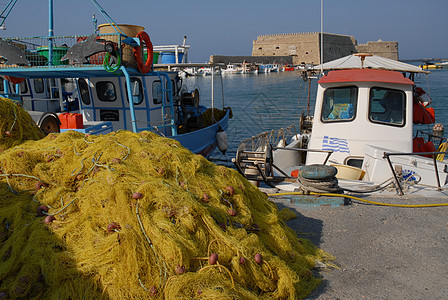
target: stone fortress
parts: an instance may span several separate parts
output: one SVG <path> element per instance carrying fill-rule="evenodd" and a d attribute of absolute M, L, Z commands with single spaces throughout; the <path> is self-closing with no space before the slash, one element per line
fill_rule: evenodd
<path fill-rule="evenodd" d="M 293 65 L 305 63 L 320 64 L 321 32 L 313 32 L 311 33 L 275 34 L 267 35 L 260 35 L 253 42 L 252 57 L 268 56 L 273 57 L 281 56 L 279 57 L 291 56 Z M 323 57 L 325 62 L 356 53 L 368 53 L 392 59 L 398 60 L 398 42 L 394 41 L 385 41 L 379 40 L 375 42 L 370 41 L 364 44 L 358 44 L 354 36 L 325 33 L 323 33 Z"/>

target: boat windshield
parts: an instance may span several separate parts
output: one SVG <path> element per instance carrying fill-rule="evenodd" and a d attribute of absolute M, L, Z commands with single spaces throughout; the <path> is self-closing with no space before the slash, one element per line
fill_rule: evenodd
<path fill-rule="evenodd" d="M 358 87 L 354 86 L 343 87 L 329 88 L 325 90 L 323 100 L 321 118 L 322 122 L 336 122 L 351 121 L 355 119 L 356 115 L 356 107 L 358 95 Z"/>
<path fill-rule="evenodd" d="M 370 90 L 369 111 L 369 118 L 372 123 L 378 123 L 395 126 L 405 126 L 406 97 L 404 91 L 379 87 L 375 87 Z"/>

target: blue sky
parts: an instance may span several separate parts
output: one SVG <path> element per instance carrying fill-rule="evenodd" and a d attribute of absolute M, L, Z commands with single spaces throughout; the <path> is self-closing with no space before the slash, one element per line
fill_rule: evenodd
<path fill-rule="evenodd" d="M 252 41 L 262 34 L 309 32 L 320 31 L 320 0 L 233 0 L 219 1 L 207 0 L 171 1 L 129 0 L 97 0 L 100 4 L 117 23 L 141 25 L 145 27 L 155 45 L 181 44 L 184 35 L 187 35 L 187 44 L 192 45 L 189 53 L 191 62 L 206 62 L 211 54 L 228 55 L 251 55 Z M 324 32 L 351 35 L 355 37 L 359 43 L 381 39 L 385 41 L 399 41 L 399 59 L 448 57 L 448 0 L 324 0 Z M 48 0 L 19 0 L 6 21 L 6 31 L 0 31 L 0 37 L 48 35 Z M 96 13 L 99 24 L 106 22 L 89 0 L 54 0 L 54 9 L 55 35 L 88 34 L 93 31 L 92 14 Z M 0 9 L 4 7 L 9 0 L 0 0 Z"/>

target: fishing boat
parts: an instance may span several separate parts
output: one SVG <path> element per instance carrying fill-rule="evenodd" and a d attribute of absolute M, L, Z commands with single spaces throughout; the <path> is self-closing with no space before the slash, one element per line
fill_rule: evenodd
<path fill-rule="evenodd" d="M 282 67 L 282 71 L 294 71 L 294 66 L 290 65 L 285 65 Z"/>
<path fill-rule="evenodd" d="M 272 68 L 272 65 L 268 64 L 261 64 L 259 65 L 258 66 L 258 73 L 270 73 Z"/>
<path fill-rule="evenodd" d="M 270 69 L 270 72 L 279 72 L 279 68 L 278 64 L 272 64 Z"/>
<path fill-rule="evenodd" d="M 444 67 L 439 63 L 426 62 L 423 64 L 419 66 L 424 70 L 430 70 L 441 69 Z"/>
<path fill-rule="evenodd" d="M 324 175 L 332 173 L 339 183 L 338 190 L 354 192 L 387 193 L 402 195 L 415 193 L 419 195 L 434 196 L 448 195 L 446 191 L 448 179 L 447 140 L 438 132 L 420 130 L 417 124 L 434 124 L 435 114 L 429 97 L 423 89 L 415 84 L 414 79 L 416 73 L 428 73 L 419 67 L 380 57 L 366 54 L 359 54 L 345 57 L 315 67 L 314 72 L 323 71 L 323 75 L 319 80 L 313 116 L 303 113 L 298 128 L 293 125 L 280 130 L 275 130 L 252 137 L 240 143 L 234 162 L 238 170 L 250 180 L 257 182 L 263 181 L 270 185 L 283 190 L 306 190 L 306 182 L 301 175 L 305 172 Z M 316 180 L 319 184 L 326 180 Z M 308 171 L 316 166 L 317 170 Z"/>
<path fill-rule="evenodd" d="M 230 109 L 223 107 L 219 109 L 214 106 L 213 94 L 210 108 L 203 105 L 198 88 L 189 89 L 184 85 L 177 72 L 155 70 L 153 63 L 154 59 L 153 46 L 149 36 L 141 26 L 129 25 L 121 25 L 115 22 L 95 0 L 91 0 L 109 23 L 98 26 L 92 35 L 53 36 L 52 1 L 50 0 L 50 21 L 49 36 L 0 39 L 0 55 L 3 59 L 0 69 L 0 94 L 5 97 L 17 100 L 30 114 L 40 128 L 46 133 L 73 130 L 91 134 L 102 134 L 118 130 L 130 130 L 134 132 L 151 131 L 177 140 L 185 147 L 193 152 L 208 156 L 221 140 L 220 148 L 224 151 L 226 142 L 225 131 L 228 126 Z M 176 64 L 180 67 L 188 67 L 188 64 Z M 12 0 L 8 6 L 14 6 L 16 1 Z M 7 15 L 0 18 L 4 22 Z M 207 64 L 208 69 L 215 67 Z"/>
<path fill-rule="evenodd" d="M 258 68 L 254 65 L 247 63 L 243 63 L 242 68 L 243 69 L 242 74 L 258 74 Z"/>
<path fill-rule="evenodd" d="M 227 64 L 226 68 L 222 68 L 221 71 L 222 74 L 227 75 L 238 74 L 242 74 L 243 72 L 243 68 L 238 66 L 235 64 Z"/>

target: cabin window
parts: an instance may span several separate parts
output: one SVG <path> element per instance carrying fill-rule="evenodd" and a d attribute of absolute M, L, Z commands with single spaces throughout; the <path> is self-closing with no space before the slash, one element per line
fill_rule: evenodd
<path fill-rule="evenodd" d="M 116 100 L 116 93 L 115 86 L 112 82 L 108 81 L 100 81 L 96 83 L 96 86 L 97 96 L 100 101 L 107 102 L 112 102 Z"/>
<path fill-rule="evenodd" d="M 130 79 L 131 83 L 131 87 L 133 103 L 136 105 L 141 104 L 143 101 L 143 92 L 142 83 L 140 79 L 136 78 L 132 78 Z M 126 85 L 126 89 L 125 91 L 127 96 L 127 84 Z M 126 98 L 129 103 L 129 98 L 127 97 Z"/>
<path fill-rule="evenodd" d="M 7 80 L 5 79 L 1 79 L 0 77 L 0 92 L 4 92 L 4 82 Z"/>
<path fill-rule="evenodd" d="M 378 87 L 374 87 L 370 90 L 369 105 L 369 118 L 372 123 L 378 123 L 395 126 L 405 126 L 406 97 L 404 91 Z"/>
<path fill-rule="evenodd" d="M 51 79 L 47 79 L 47 91 L 50 96 L 51 94 L 51 98 L 59 98 L 59 89 L 56 80 L 53 78 L 49 78 Z"/>
<path fill-rule="evenodd" d="M 89 89 L 86 79 L 82 78 L 78 80 L 78 82 L 79 90 L 82 102 L 86 105 L 90 105 L 91 103 Z"/>
<path fill-rule="evenodd" d="M 154 81 L 152 86 L 153 102 L 155 104 L 161 104 L 162 102 L 162 94 L 161 81 L 157 80 L 155 81 Z M 168 91 L 168 84 L 171 84 L 171 89 L 174 96 L 175 94 L 174 81 L 170 80 L 172 81 L 167 82 L 166 84 L 166 88 Z M 167 104 L 169 101 L 169 95 L 167 91 L 165 97 Z"/>
<path fill-rule="evenodd" d="M 43 79 L 39 78 L 37 79 L 33 79 L 33 81 L 34 89 L 35 93 L 44 93 L 44 83 Z"/>
<path fill-rule="evenodd" d="M 153 103 L 156 104 L 160 104 L 162 103 L 162 99 L 161 82 L 158 80 L 153 82 L 152 87 Z"/>
<path fill-rule="evenodd" d="M 330 122 L 341 122 L 354 120 L 356 116 L 356 108 L 358 93 L 358 88 L 355 86 L 348 86 L 346 87 L 329 88 L 325 90 L 323 100 L 321 116 L 321 120 L 325 123 Z"/>
<path fill-rule="evenodd" d="M 27 80 L 25 80 L 21 82 L 20 85 L 20 93 L 22 94 L 26 94 L 28 93 L 28 89 Z"/>

